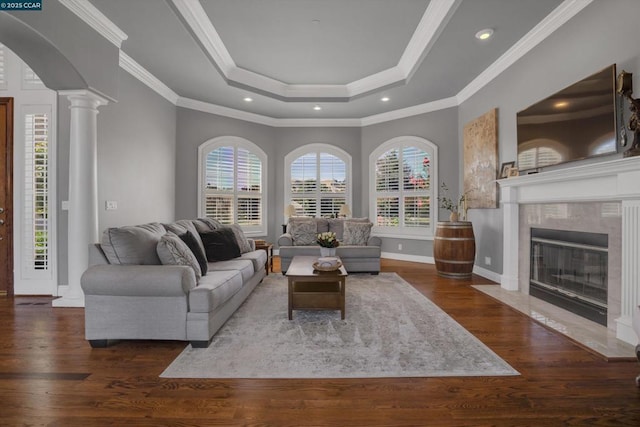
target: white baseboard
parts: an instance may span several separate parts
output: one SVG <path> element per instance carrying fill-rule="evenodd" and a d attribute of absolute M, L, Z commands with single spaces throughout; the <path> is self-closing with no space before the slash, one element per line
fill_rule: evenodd
<path fill-rule="evenodd" d="M 475 274 L 483 277 L 499 284 L 501 283 L 501 277 L 502 275 L 478 266 L 474 264 L 473 273 Z"/>
<path fill-rule="evenodd" d="M 381 258 L 391 259 L 405 261 L 433 264 L 435 263 L 433 257 L 421 256 L 417 255 L 401 254 L 397 253 L 381 252 Z"/>

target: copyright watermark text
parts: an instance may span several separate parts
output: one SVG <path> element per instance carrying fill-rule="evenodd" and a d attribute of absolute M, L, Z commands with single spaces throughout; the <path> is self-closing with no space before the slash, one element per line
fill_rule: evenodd
<path fill-rule="evenodd" d="M 0 10 L 42 10 L 42 0 L 38 1 L 34 1 L 14 2 L 0 2 Z"/>

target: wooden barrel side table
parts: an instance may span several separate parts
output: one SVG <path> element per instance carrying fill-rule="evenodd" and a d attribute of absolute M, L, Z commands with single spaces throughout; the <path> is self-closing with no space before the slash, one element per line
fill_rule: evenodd
<path fill-rule="evenodd" d="M 458 221 L 456 222 L 438 222 L 434 242 L 434 257 L 438 275 L 445 277 L 457 279 L 463 279 L 470 278 L 472 274 L 475 257 L 475 239 L 473 231 L 472 223 L 467 221 Z"/>

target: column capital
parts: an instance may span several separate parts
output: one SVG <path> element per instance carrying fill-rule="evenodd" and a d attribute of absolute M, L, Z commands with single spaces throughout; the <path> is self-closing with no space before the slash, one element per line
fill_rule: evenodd
<path fill-rule="evenodd" d="M 101 106 L 108 104 L 109 100 L 103 96 L 97 93 L 87 89 L 79 89 L 77 90 L 68 90 L 58 91 L 58 94 L 67 97 L 71 103 L 70 108 L 78 107 L 96 109 Z"/>

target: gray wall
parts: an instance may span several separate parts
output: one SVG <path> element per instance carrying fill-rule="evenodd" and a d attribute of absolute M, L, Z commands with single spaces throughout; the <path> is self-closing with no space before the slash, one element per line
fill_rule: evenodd
<path fill-rule="evenodd" d="M 639 87 L 637 76 L 640 72 L 640 46 L 638 42 L 637 19 L 640 14 L 640 3 L 636 0 L 618 0 L 614 1 L 595 1 L 553 34 L 459 107 L 459 146 L 462 147 L 462 129 L 464 124 L 495 107 L 499 109 L 499 163 L 516 160 L 517 148 L 516 113 L 530 105 L 591 74 L 613 63 L 617 64 L 618 73 L 623 69 L 634 73 L 635 87 Z M 500 274 L 503 268 L 502 261 L 502 209 L 477 209 L 470 211 L 470 217 L 473 222 L 477 243 L 477 265 Z M 491 257 L 491 265 L 485 265 L 485 257 Z M 463 166 L 460 158 L 460 178 Z"/>
<path fill-rule="evenodd" d="M 393 138 L 401 136 L 417 136 L 428 140 L 438 146 L 438 160 L 439 182 L 446 182 L 448 187 L 455 191 L 459 186 L 458 161 L 459 154 L 458 139 L 458 122 L 457 111 L 454 107 L 447 109 L 369 126 L 362 128 L 362 182 L 366 184 L 369 178 L 369 170 L 368 159 L 370 154 L 383 143 Z M 383 238 L 382 251 L 404 255 L 433 256 L 433 241 L 389 238 Z M 363 186 L 362 214 L 369 216 L 369 209 L 368 184 Z M 439 210 L 439 218 L 448 218 L 448 212 Z M 398 243 L 402 243 L 402 250 L 398 250 Z"/>
<path fill-rule="evenodd" d="M 120 101 L 100 107 L 98 117 L 98 178 L 99 228 L 100 232 L 108 227 L 143 223 L 155 221 L 166 222 L 174 220 L 175 197 L 176 107 L 123 70 L 119 70 Z M 69 127 L 69 103 L 65 96 L 58 96 L 58 192 L 59 202 L 68 198 Z M 67 210 L 58 212 L 59 283 L 67 284 Z M 105 200 L 117 201 L 118 210 L 105 211 Z"/>

